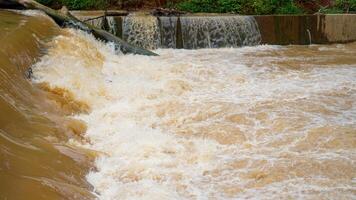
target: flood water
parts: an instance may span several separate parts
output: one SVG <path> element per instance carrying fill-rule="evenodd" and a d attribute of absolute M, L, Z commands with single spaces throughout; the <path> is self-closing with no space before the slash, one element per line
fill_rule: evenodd
<path fill-rule="evenodd" d="M 45 42 L 48 51 L 32 66 L 33 75 L 30 81 L 31 88 L 36 88 L 46 97 L 36 97 L 40 109 L 29 107 L 16 110 L 17 115 L 36 114 L 42 121 L 28 117 L 23 121 L 1 108 L 1 120 L 7 120 L 7 127 L 17 127 L 28 121 L 25 133 L 18 137 L 16 129 L 9 129 L 8 134 L 3 134 L 5 125 L 1 124 L 1 152 L 7 152 L 9 162 L 16 160 L 13 165 L 7 165 L 2 161 L 0 174 L 5 171 L 6 180 L 25 184 L 25 180 L 39 182 L 39 187 L 52 186 L 43 190 L 53 191 L 54 183 L 66 185 L 67 190 L 56 189 L 56 193 L 48 193 L 47 199 L 56 195 L 71 199 L 75 193 L 73 188 L 81 188 L 81 198 L 96 198 L 105 200 L 126 199 L 355 199 L 356 193 L 356 43 L 346 44 L 299 46 L 264 46 L 218 49 L 184 50 L 160 49 L 155 51 L 161 56 L 151 57 L 132 55 L 116 55 L 112 47 L 95 40 L 92 36 L 79 31 L 65 29 L 52 39 Z M 14 109 L 27 98 L 14 98 L 20 103 L 12 105 L 0 89 L 2 100 Z M 23 160 L 36 159 L 36 166 L 27 166 L 26 173 L 16 168 L 33 162 Z M 38 134 L 40 127 L 51 127 L 54 131 L 45 130 L 46 136 Z M 52 148 L 58 144 L 64 147 L 50 153 L 44 147 Z M 33 148 L 30 144 L 43 140 L 47 143 Z M 68 132 L 68 124 L 73 124 L 77 127 Z M 1 193 L 6 184 L 1 177 Z M 90 155 L 95 155 L 95 162 L 90 162 Z M 20 148 L 23 154 L 13 154 Z M 11 146 L 4 146 L 5 142 L 11 142 Z M 36 156 L 44 152 L 43 159 Z M 40 199 L 44 196 L 33 194 Z M 20 91 L 29 89 L 20 87 Z M 88 182 L 92 187 L 84 186 Z M 13 140 L 6 138 L 21 138 Z"/>
<path fill-rule="evenodd" d="M 33 200 L 48 199 L 90 199 L 94 197 L 90 191 L 92 187 L 85 179 L 85 175 L 92 167 L 91 162 L 93 158 L 92 153 L 67 144 L 68 138 L 78 138 L 77 134 L 85 131 L 85 124 L 70 117 L 74 110 L 68 111 L 58 104 L 63 98 L 53 93 L 48 93 L 32 83 L 29 77 L 28 67 L 37 61 L 38 56 L 45 54 L 44 47 L 53 37 L 62 31 L 52 21 L 40 14 L 32 11 L 21 14 L 5 11 L 0 11 L 0 199 L 14 200 L 21 199 Z M 71 104 L 66 100 L 63 105 Z"/>

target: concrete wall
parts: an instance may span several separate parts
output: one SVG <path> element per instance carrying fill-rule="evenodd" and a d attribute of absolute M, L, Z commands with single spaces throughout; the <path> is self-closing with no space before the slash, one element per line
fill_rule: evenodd
<path fill-rule="evenodd" d="M 258 24 L 262 37 L 262 44 L 273 44 L 280 45 L 297 44 L 304 45 L 312 43 L 315 44 L 343 43 L 356 41 L 356 14 L 336 14 L 334 15 L 278 15 L 254 16 Z M 101 16 L 103 13 L 92 11 L 87 12 L 75 12 L 74 14 L 82 19 L 95 17 L 95 15 Z M 114 14 L 114 18 L 117 24 L 122 24 L 122 15 L 128 14 L 122 12 Z M 98 26 L 103 26 L 99 19 L 96 21 L 92 21 L 91 24 Z M 212 15 L 210 14 L 192 14 L 197 16 Z M 116 34 L 120 37 L 122 30 L 118 30 Z M 177 35 L 177 41 L 181 38 L 180 34 Z M 178 32 L 180 32 L 180 23 L 178 23 Z M 178 41 L 177 47 L 181 46 Z M 219 15 L 220 14 L 214 14 L 214 16 Z"/>
<path fill-rule="evenodd" d="M 289 16 L 254 16 L 257 22 L 262 36 L 262 44 L 277 44 L 281 45 L 294 44 L 306 44 L 313 43 L 317 44 L 334 43 L 342 43 L 356 41 L 356 14 L 344 14 L 340 15 L 311 15 Z"/>
<path fill-rule="evenodd" d="M 348 15 L 326 15 L 324 19 L 324 22 L 325 26 L 323 31 L 327 38 L 329 42 L 343 42 L 356 41 L 356 14 L 350 14 Z"/>

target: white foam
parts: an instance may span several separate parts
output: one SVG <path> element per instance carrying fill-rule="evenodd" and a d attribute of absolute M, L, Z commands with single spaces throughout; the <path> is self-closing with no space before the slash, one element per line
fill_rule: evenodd
<path fill-rule="evenodd" d="M 330 191 L 338 197 L 352 197 L 352 190 L 339 190 L 338 187 L 352 187 L 351 179 L 347 180 L 355 171 L 342 175 L 343 179 L 337 179 L 337 172 L 318 171 L 314 168 L 308 168 L 304 160 L 316 165 L 315 158 L 320 158 L 319 164 L 330 164 L 331 170 L 336 167 L 327 160 L 333 160 L 348 169 L 352 166 L 355 150 L 344 148 L 342 154 L 333 148 L 307 146 L 316 142 L 309 138 L 309 130 L 320 127 L 332 126 L 338 131 L 337 127 L 342 126 L 355 128 L 356 109 L 354 103 L 348 102 L 355 99 L 356 81 L 356 65 L 341 65 L 337 68 L 333 67 L 312 67 L 308 69 L 289 69 L 275 61 L 296 60 L 275 55 L 292 47 L 263 46 L 234 49 L 176 50 L 156 50 L 160 57 L 149 57 L 134 55 L 114 55 L 111 49 L 83 33 L 70 30 L 70 36 L 60 36 L 57 41 L 71 43 L 76 51 L 84 51 L 87 57 L 78 57 L 70 51 L 58 51 L 43 58 L 33 69 L 37 82 L 48 82 L 52 86 L 65 88 L 73 92 L 76 98 L 89 104 L 93 110 L 90 114 L 77 116 L 88 124 L 86 136 L 90 141 L 85 147 L 106 153 L 97 159 L 96 163 L 97 170 L 89 173 L 86 177 L 103 199 L 235 199 L 239 197 L 257 199 L 287 198 L 291 196 L 297 198 L 312 198 L 315 193 L 303 193 L 304 189 L 319 193 Z M 241 114 L 252 123 L 232 122 L 225 119 L 234 114 Z M 326 181 L 322 183 L 305 183 L 305 179 L 322 176 Z M 104 57 L 104 63 L 94 62 L 97 52 Z M 298 175 L 299 170 L 311 170 L 309 175 Z M 267 116 L 265 120 L 258 118 L 261 113 Z M 332 134 L 326 136 L 332 139 L 339 136 Z M 311 185 L 317 187 L 322 189 L 313 189 Z M 271 184 L 266 180 L 271 177 Z M 281 187 L 283 191 L 276 191 Z M 293 166 L 299 164 L 300 168 Z M 323 141 L 319 145 L 325 145 Z M 289 186 L 283 186 L 288 182 Z"/>

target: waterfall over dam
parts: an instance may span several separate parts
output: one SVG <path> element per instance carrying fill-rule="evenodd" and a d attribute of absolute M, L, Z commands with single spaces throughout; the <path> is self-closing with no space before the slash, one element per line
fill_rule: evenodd
<path fill-rule="evenodd" d="M 248 46 L 252 46 L 260 44 L 261 40 L 261 36 L 258 27 L 257 23 L 253 17 L 245 16 L 214 16 L 210 17 L 180 17 L 181 25 L 183 45 L 183 48 L 187 49 L 210 48 L 233 47 Z"/>
<path fill-rule="evenodd" d="M 336 15 L 292 15 L 260 16 L 218 15 L 189 15 L 162 17 L 157 17 L 141 13 L 132 13 L 127 16 L 113 16 L 99 17 L 103 16 L 97 13 L 85 12 L 74 12 L 75 15 L 81 19 L 87 19 L 89 24 L 105 29 L 118 36 L 141 47 L 146 47 L 151 49 L 162 48 L 185 49 L 216 48 L 231 47 L 252 46 L 260 44 L 281 45 L 287 45 L 291 44 L 300 45 L 319 44 L 342 43 L 356 41 L 356 14 Z"/>
<path fill-rule="evenodd" d="M 129 15 L 122 17 L 117 17 L 109 16 L 105 18 L 100 18 L 89 21 L 92 25 L 103 28 L 120 37 L 132 44 L 145 48 L 153 49 L 162 48 L 180 48 L 189 49 L 212 48 L 251 46 L 260 44 L 261 40 L 261 35 L 256 20 L 250 16 L 207 16 L 161 17 L 134 15 Z M 81 19 L 88 19 L 88 17 L 81 17 Z"/>

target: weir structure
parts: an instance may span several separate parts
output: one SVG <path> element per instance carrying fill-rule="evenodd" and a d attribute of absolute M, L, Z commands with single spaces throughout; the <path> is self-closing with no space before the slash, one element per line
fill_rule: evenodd
<path fill-rule="evenodd" d="M 100 12 L 76 11 L 72 13 L 79 18 L 97 27 L 107 30 L 130 43 L 145 48 L 153 49 L 162 48 L 180 48 L 189 49 L 212 48 L 250 46 L 260 44 L 283 45 L 301 45 L 318 44 L 343 43 L 356 41 L 356 14 L 341 14 L 325 15 L 321 14 L 311 15 L 279 15 L 257 16 L 224 15 L 208 14 L 191 15 L 173 16 L 154 16 L 142 13 L 131 13 L 126 16 L 106 16 L 100 17 Z"/>

